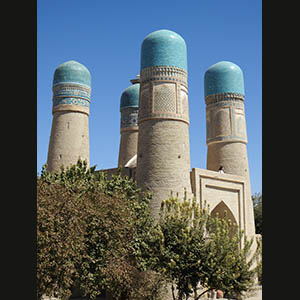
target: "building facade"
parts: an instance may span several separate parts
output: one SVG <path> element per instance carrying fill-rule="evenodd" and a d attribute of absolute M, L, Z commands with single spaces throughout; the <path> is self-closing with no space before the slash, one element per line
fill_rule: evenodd
<path fill-rule="evenodd" d="M 142 190 L 150 190 L 154 195 L 150 204 L 153 215 L 157 219 L 162 201 L 168 198 L 172 193 L 181 199 L 194 197 L 200 206 L 209 205 L 211 214 L 222 216 L 227 212 L 227 216 L 245 232 L 248 238 L 254 238 L 253 251 L 256 247 L 254 216 L 251 192 L 247 150 L 247 135 L 246 130 L 244 80 L 242 70 L 236 64 L 226 61 L 217 62 L 206 71 L 204 80 L 206 119 L 207 169 L 191 168 L 190 155 L 189 126 L 190 122 L 189 115 L 187 59 L 186 43 L 181 36 L 171 30 L 159 30 L 149 34 L 143 41 L 141 47 L 140 78 L 132 80 L 133 85 L 124 90 L 121 96 L 120 107 L 121 118 L 120 127 L 120 142 L 118 164 L 122 169 L 122 175 L 133 177 Z M 48 155 L 48 171 L 57 171 L 61 165 L 67 166 L 76 163 L 78 158 L 89 160 L 89 140 L 88 123 L 91 83 L 89 71 L 79 63 L 71 61 L 58 66 L 55 71 L 53 83 L 53 118 Z M 104 170 L 109 175 L 118 173 L 118 168 Z M 218 172 L 219 166 L 224 166 L 224 174 Z"/>

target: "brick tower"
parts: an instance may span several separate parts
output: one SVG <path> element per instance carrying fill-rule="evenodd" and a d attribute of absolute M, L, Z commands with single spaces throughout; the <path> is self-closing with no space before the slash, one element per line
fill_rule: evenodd
<path fill-rule="evenodd" d="M 159 30 L 150 34 L 144 39 L 141 49 L 140 90 L 138 123 L 139 127 L 139 132 L 136 177 L 138 186 L 144 190 L 148 189 L 153 192 L 153 199 L 150 205 L 154 216 L 158 216 L 162 199 L 167 199 L 172 191 L 174 195 L 178 193 L 179 197 L 183 197 L 185 188 L 189 197 L 191 196 L 190 175 L 189 119 L 187 75 L 187 56 L 185 40 L 175 32 L 167 30 Z"/>
<path fill-rule="evenodd" d="M 139 91 L 140 88 L 139 79 L 135 79 L 130 81 L 134 84 L 125 89 L 121 96 L 120 107 L 121 116 L 120 133 L 121 134 L 119 152 L 118 167 L 125 166 L 127 162 L 137 154 L 138 132 L 138 126 L 137 122 L 138 118 Z"/>
<path fill-rule="evenodd" d="M 242 176 L 246 179 L 245 194 L 245 206 L 244 219 L 247 236 L 251 237 L 255 235 L 255 228 L 253 210 L 253 205 L 251 197 L 250 179 L 246 144 L 247 144 L 246 124 L 244 108 L 244 84 L 243 73 L 239 66 L 233 63 L 226 61 L 222 61 L 213 65 L 206 71 L 204 80 L 206 111 L 206 123 L 207 163 L 207 169 L 217 171 L 221 165 L 226 173 Z"/>
<path fill-rule="evenodd" d="M 55 71 L 53 81 L 53 106 L 52 110 L 53 118 L 47 159 L 48 169 L 51 172 L 58 171 L 61 165 L 67 166 L 76 163 L 79 157 L 89 163 L 89 109 L 91 89 L 91 77 L 87 68 L 78 62 L 72 60 L 64 63 L 58 66 Z"/>

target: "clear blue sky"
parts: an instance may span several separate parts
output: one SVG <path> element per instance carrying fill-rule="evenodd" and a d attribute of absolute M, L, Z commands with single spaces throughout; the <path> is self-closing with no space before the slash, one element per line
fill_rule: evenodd
<path fill-rule="evenodd" d="M 120 97 L 124 89 L 131 85 L 130 80 L 139 74 L 141 43 L 148 34 L 158 29 L 167 29 L 175 31 L 185 39 L 187 46 L 190 123 L 191 167 L 206 168 L 206 130 L 204 92 L 204 73 L 211 65 L 223 60 L 231 61 L 239 65 L 244 72 L 245 92 L 245 108 L 248 140 L 247 144 L 252 193 L 262 192 L 262 41 L 262 21 L 261 17 L 262 7 L 261 0 L 197 0 L 193 1 L 165 0 L 138 1 L 60 0 L 37 0 L 37 7 L 37 172 L 41 171 L 42 165 L 46 162 L 52 119 L 52 81 L 55 68 L 60 64 L 69 60 L 75 60 L 83 64 L 89 69 L 92 79 L 92 92 L 90 110 L 90 165 L 97 165 L 97 169 L 117 167 L 120 136 L 120 115 L 119 111 Z"/>

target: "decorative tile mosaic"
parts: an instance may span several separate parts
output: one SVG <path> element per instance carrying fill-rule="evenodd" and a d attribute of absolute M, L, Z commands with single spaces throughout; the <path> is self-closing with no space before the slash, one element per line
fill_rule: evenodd
<path fill-rule="evenodd" d="M 73 98 L 67 97 L 65 98 L 54 98 L 53 101 L 53 106 L 55 106 L 63 104 L 69 104 L 78 105 L 82 106 L 89 107 L 89 101 L 78 98 Z"/>
<path fill-rule="evenodd" d="M 65 84 L 57 84 L 57 85 L 53 87 L 53 107 L 58 106 L 56 105 L 71 104 L 77 106 L 81 106 L 89 108 L 90 102 L 90 95 L 91 89 L 81 85 L 77 84 L 67 83 L 63 83 Z"/>
<path fill-rule="evenodd" d="M 91 89 L 89 88 L 87 88 L 81 85 L 69 84 L 60 84 L 53 87 L 53 96 L 56 97 L 78 97 L 83 99 L 90 100 Z"/>
<path fill-rule="evenodd" d="M 121 129 L 132 127 L 137 127 L 138 119 L 138 108 L 126 108 L 128 109 L 123 109 L 121 113 L 121 120 L 120 125 Z"/>

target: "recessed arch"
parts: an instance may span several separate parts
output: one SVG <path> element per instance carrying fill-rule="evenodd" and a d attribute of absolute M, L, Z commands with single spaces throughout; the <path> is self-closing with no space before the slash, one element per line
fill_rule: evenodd
<path fill-rule="evenodd" d="M 226 215 L 226 218 L 231 220 L 232 224 L 237 224 L 236 220 L 232 212 L 228 206 L 227 206 L 223 200 L 212 210 L 211 215 L 212 217 L 216 217 L 218 215 L 219 218 L 225 218 Z M 226 214 L 225 212 L 226 210 Z"/>

